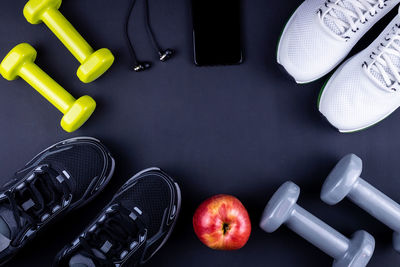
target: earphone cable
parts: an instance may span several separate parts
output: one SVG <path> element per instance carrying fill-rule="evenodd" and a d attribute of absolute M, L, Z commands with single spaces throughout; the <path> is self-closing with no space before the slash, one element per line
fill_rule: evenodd
<path fill-rule="evenodd" d="M 146 28 L 152 44 L 157 53 L 160 55 L 162 54 L 162 50 L 158 42 L 157 41 L 154 33 L 151 26 L 150 15 L 149 4 L 149 0 L 144 0 L 145 2 L 145 12 Z"/>
<path fill-rule="evenodd" d="M 134 7 L 136 3 L 136 0 L 132 0 L 128 10 L 125 27 L 125 33 L 129 51 L 130 53 L 132 62 L 134 67 L 138 66 L 139 64 L 134 48 L 129 34 L 129 24 L 130 20 Z"/>

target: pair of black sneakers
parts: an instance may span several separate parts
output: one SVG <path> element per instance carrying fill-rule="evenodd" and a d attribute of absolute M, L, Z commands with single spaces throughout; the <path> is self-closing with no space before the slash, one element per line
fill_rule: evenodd
<path fill-rule="evenodd" d="M 58 220 L 71 211 L 86 204 L 103 190 L 113 175 L 115 163 L 107 148 L 99 141 L 93 138 L 79 137 L 60 142 L 44 150 L 35 157 L 7 183 L 0 189 L 0 266 L 7 262 L 51 222 Z M 179 186 L 171 177 L 158 168 L 151 168 L 140 172 L 127 181 L 115 195 L 111 201 L 93 221 L 75 240 L 60 251 L 54 260 L 54 266 L 84 267 L 107 266 L 138 266 L 149 260 L 163 245 L 171 234 L 180 209 L 181 197 Z"/>

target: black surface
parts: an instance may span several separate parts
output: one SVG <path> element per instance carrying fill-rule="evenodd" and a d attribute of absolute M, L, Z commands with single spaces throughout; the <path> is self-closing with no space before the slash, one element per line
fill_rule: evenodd
<path fill-rule="evenodd" d="M 241 0 L 192 0 L 193 32 L 194 51 L 195 63 L 200 66 L 209 65 L 228 65 L 237 64 L 242 62 L 241 33 Z"/>
<path fill-rule="evenodd" d="M 160 166 L 177 179 L 183 189 L 183 208 L 176 230 L 167 244 L 146 266 L 305 266 L 331 266 L 332 259 L 284 227 L 273 234 L 264 233 L 258 227 L 260 216 L 267 201 L 280 184 L 290 178 L 302 187 L 302 192 L 299 203 L 347 236 L 359 229 L 365 229 L 374 235 L 377 241 L 375 254 L 369 266 L 399 266 L 400 258 L 391 248 L 391 231 L 380 223 L 347 201 L 331 208 L 319 200 L 319 192 L 324 179 L 339 158 L 349 152 L 357 153 L 365 162 L 364 178 L 396 200 L 400 201 L 399 157 L 400 131 L 400 113 L 396 112 L 376 127 L 354 134 L 338 134 L 319 114 L 316 106 L 317 96 L 324 79 L 304 86 L 297 85 L 280 70 L 275 62 L 276 45 L 281 30 L 289 16 L 302 1 L 273 1 L 261 0 L 243 1 L 243 27 L 246 62 L 241 66 L 202 68 L 193 65 L 191 13 L 190 0 L 151 1 L 154 29 L 162 44 L 178 50 L 177 56 L 166 63 L 157 63 L 149 72 L 135 73 L 128 68 L 128 52 L 125 45 L 123 27 L 128 0 L 111 1 L 101 0 L 65 0 L 61 10 L 94 47 L 109 47 L 117 57 L 116 63 L 104 77 L 89 85 L 82 84 L 74 74 L 79 64 L 44 25 L 35 26 L 27 23 L 21 12 L 26 1 L 18 0 L 2 1 L 0 12 L 0 53 L 3 57 L 13 46 L 21 42 L 30 42 L 39 52 L 37 63 L 76 96 L 89 93 L 98 103 L 98 108 L 93 117 L 82 129 L 73 134 L 67 134 L 58 126 L 61 115 L 22 80 L 11 82 L 0 79 L 0 135 L 2 142 L 0 153 L 0 179 L 3 183 L 15 171 L 48 145 L 73 136 L 86 135 L 98 137 L 109 147 L 117 161 L 116 173 L 107 190 L 91 204 L 52 227 L 11 262 L 9 266 L 48 266 L 57 252 L 77 235 L 125 181 L 137 171 L 153 165 Z M 222 252 L 209 250 L 197 240 L 192 229 L 191 219 L 195 209 L 202 200 L 217 193 L 233 194 L 240 198 L 249 211 L 253 224 L 253 232 L 247 245 L 237 252 Z M 158 59 L 148 41 L 143 22 L 142 1 L 138 1 L 132 26 L 132 33 L 140 59 Z M 366 47 L 395 14 L 394 10 L 382 23 L 357 46 L 356 50 Z"/>

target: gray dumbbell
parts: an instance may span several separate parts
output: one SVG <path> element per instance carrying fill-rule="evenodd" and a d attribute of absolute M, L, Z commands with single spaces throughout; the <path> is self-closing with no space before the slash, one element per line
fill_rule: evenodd
<path fill-rule="evenodd" d="M 300 194 L 300 188 L 292 182 L 286 182 L 276 192 L 268 203 L 265 209 L 259 226 L 265 231 L 270 233 L 275 231 L 283 224 L 320 249 L 327 254 L 334 258 L 333 266 L 338 267 L 363 267 L 367 265 L 374 251 L 375 245 L 375 240 L 370 234 L 364 231 L 357 231 L 350 240 L 340 233 L 316 217 L 297 205 L 297 201 Z"/>
<path fill-rule="evenodd" d="M 353 154 L 349 154 L 341 159 L 330 173 L 322 188 L 321 195 L 321 199 L 328 204 L 333 205 L 338 203 L 346 197 L 374 217 L 389 227 L 394 230 L 393 241 L 393 245 L 395 250 L 400 253 L 400 205 L 378 190 L 360 177 L 362 170 L 362 160 L 357 156 Z"/>

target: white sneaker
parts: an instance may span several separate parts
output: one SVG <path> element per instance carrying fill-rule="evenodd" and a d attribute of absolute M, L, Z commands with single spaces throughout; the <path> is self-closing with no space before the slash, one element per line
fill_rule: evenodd
<path fill-rule="evenodd" d="M 350 59 L 339 68 L 333 75 L 321 91 L 318 105 L 320 111 L 328 120 L 333 125 L 341 132 L 351 132 L 361 130 L 371 126 L 382 120 L 396 110 L 400 105 L 400 15 L 398 15 L 369 47 Z"/>
<path fill-rule="evenodd" d="M 361 37 L 378 21 L 400 2 L 399 0 L 306 0 L 300 6 L 289 20 L 283 31 L 278 47 L 277 60 L 298 83 L 305 83 L 313 81 L 323 76 L 328 73 L 338 65 L 348 54 Z"/>

